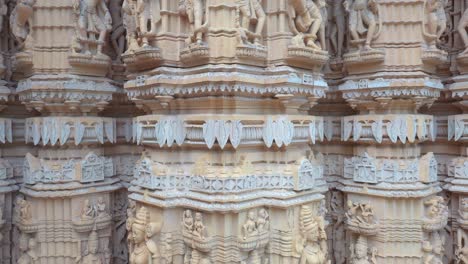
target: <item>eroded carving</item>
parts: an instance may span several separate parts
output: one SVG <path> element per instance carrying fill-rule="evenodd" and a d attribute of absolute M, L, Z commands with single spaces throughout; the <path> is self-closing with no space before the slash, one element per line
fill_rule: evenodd
<path fill-rule="evenodd" d="M 314 215 L 311 207 L 306 205 L 301 206 L 299 221 L 300 230 L 301 234 L 301 238 L 300 242 L 297 246 L 297 250 L 300 254 L 300 258 L 299 262 L 302 264 L 324 264 L 331 263 L 328 258 L 327 236 L 325 230 L 325 221 L 322 215 Z"/>

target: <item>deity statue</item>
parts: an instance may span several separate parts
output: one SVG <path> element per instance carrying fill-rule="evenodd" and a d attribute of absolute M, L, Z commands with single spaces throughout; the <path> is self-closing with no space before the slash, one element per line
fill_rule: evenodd
<path fill-rule="evenodd" d="M 377 30 L 377 22 L 379 14 L 378 8 L 376 0 L 345 0 L 343 3 L 344 8 L 349 14 L 349 30 L 353 41 L 358 42 L 364 37 L 364 50 L 371 50 L 371 43 L 374 37 Z"/>
<path fill-rule="evenodd" d="M 95 206 L 96 208 L 95 207 L 96 216 L 99 217 L 105 217 L 109 216 L 109 215 L 106 210 L 106 205 L 104 201 L 103 197 L 99 197 Z"/>
<path fill-rule="evenodd" d="M 125 28 L 126 32 L 126 36 L 127 48 L 126 52 L 131 52 L 136 50 L 139 48 L 137 32 L 136 6 L 136 3 L 134 3 L 134 0 L 124 0 L 122 7 L 122 14 L 123 24 Z"/>
<path fill-rule="evenodd" d="M 98 253 L 99 244 L 99 240 L 97 232 L 94 230 L 90 233 L 89 238 L 87 244 L 87 250 L 85 254 L 85 256 L 81 257 L 78 261 L 78 263 L 83 264 L 106 264 L 104 256 L 102 254 Z"/>
<path fill-rule="evenodd" d="M 33 42 L 31 34 L 32 28 L 32 21 L 33 7 L 37 0 L 16 0 L 17 3 L 11 14 L 10 19 L 10 25 L 11 31 L 15 37 L 19 44 L 19 50 L 25 49 L 29 49 L 29 47 Z"/>
<path fill-rule="evenodd" d="M 30 223 L 32 219 L 31 208 L 29 203 L 24 199 L 20 199 L 19 202 L 19 218 L 22 223 Z"/>
<path fill-rule="evenodd" d="M 258 232 L 256 224 L 256 219 L 255 212 L 253 211 L 249 211 L 247 217 L 246 221 L 242 227 L 242 231 L 244 240 L 245 240 L 250 237 L 257 236 L 258 234 Z"/>
<path fill-rule="evenodd" d="M 350 263 L 353 264 L 377 264 L 376 259 L 376 248 L 372 249 L 370 259 L 369 259 L 367 238 L 363 236 L 359 236 L 355 244 L 351 243 L 350 248 L 351 255 L 350 258 Z"/>
<path fill-rule="evenodd" d="M 253 39 L 252 43 L 256 45 L 260 45 L 261 34 L 265 23 L 266 15 L 261 5 L 261 0 L 237 0 L 238 6 L 238 20 L 239 26 L 242 30 L 240 33 L 243 44 L 249 43 L 248 39 Z M 255 21 L 255 29 L 252 33 L 249 28 L 252 21 Z"/>
<path fill-rule="evenodd" d="M 343 48 L 345 39 L 346 27 L 346 16 L 345 10 L 343 4 L 343 0 L 331 0 L 328 4 L 330 7 L 329 15 L 330 20 L 329 33 L 330 45 L 334 52 L 335 58 L 341 58 L 343 53 Z"/>
<path fill-rule="evenodd" d="M 17 264 L 33 264 L 38 263 L 38 257 L 35 250 L 36 250 L 37 244 L 36 240 L 33 238 L 28 238 L 28 236 L 24 234 L 20 236 L 20 248 L 21 254 L 17 262 Z"/>
<path fill-rule="evenodd" d="M 425 14 L 424 29 L 424 33 L 428 40 L 428 44 L 435 48 L 436 41 L 438 41 L 445 31 L 447 26 L 447 18 L 444 7 L 447 3 L 447 0 L 425 0 Z"/>
<path fill-rule="evenodd" d="M 291 29 L 294 36 L 291 41 L 292 46 L 304 47 L 306 46 L 313 49 L 317 50 L 321 50 L 325 47 L 319 47 L 315 42 L 317 39 L 317 34 L 321 27 L 323 19 L 320 8 L 318 7 L 316 3 L 311 0 L 289 0 L 289 24 Z"/>
<path fill-rule="evenodd" d="M 192 232 L 193 230 L 193 226 L 194 222 L 191 210 L 185 210 L 183 214 L 183 219 L 182 223 L 184 230 L 189 231 L 187 232 Z"/>
<path fill-rule="evenodd" d="M 90 199 L 87 199 L 83 201 L 82 209 L 81 210 L 81 219 L 84 220 L 89 220 L 94 218 L 96 214 L 95 209 L 91 204 L 89 200 Z"/>
<path fill-rule="evenodd" d="M 343 210 L 344 212 L 343 203 L 343 199 L 339 192 L 333 192 L 332 195 L 330 205 L 332 215 L 334 218 L 335 222 L 333 226 L 333 251 L 335 262 L 333 263 L 340 264 L 344 264 L 346 260 L 345 240 L 345 236 Z"/>
<path fill-rule="evenodd" d="M 468 220 L 468 197 L 465 197 L 460 199 L 459 213 L 463 220 Z"/>
<path fill-rule="evenodd" d="M 78 14 L 78 30 L 79 36 L 78 43 L 80 43 L 80 47 L 78 49 L 74 49 L 75 52 L 79 51 L 86 54 L 91 54 L 89 43 L 90 40 L 94 40 L 98 35 L 96 54 L 98 55 L 102 55 L 102 51 L 107 34 L 112 28 L 112 18 L 105 0 L 76 0 L 74 7 Z"/>
<path fill-rule="evenodd" d="M 457 29 L 460 36 L 463 41 L 465 48 L 465 49 L 462 53 L 463 55 L 468 54 L 468 34 L 466 28 L 467 30 L 468 24 L 468 9 L 466 9 L 463 14 L 459 22 Z"/>
<path fill-rule="evenodd" d="M 442 220 L 448 217 L 448 209 L 446 205 L 443 197 L 439 196 L 434 196 L 424 202 L 424 205 L 428 206 L 427 210 L 426 211 L 426 217 L 430 220 Z"/>
<path fill-rule="evenodd" d="M 206 229 L 205 225 L 203 223 L 203 217 L 201 213 L 200 212 L 196 212 L 198 213 L 195 213 L 195 218 L 193 230 L 193 235 L 201 239 L 205 239 Z"/>
<path fill-rule="evenodd" d="M 257 228 L 258 232 L 268 231 L 270 222 L 269 217 L 269 215 L 266 209 L 262 208 L 259 210 L 258 217 L 256 223 Z"/>
<path fill-rule="evenodd" d="M 327 238 L 325 228 L 324 220 L 322 216 L 314 216 L 312 210 L 310 206 L 302 206 L 301 209 L 299 222 L 302 240 L 300 242 L 297 246 L 297 250 L 300 254 L 300 264 L 329 264 L 330 262 L 328 259 Z"/>
<path fill-rule="evenodd" d="M 187 17 L 191 28 L 191 36 L 187 40 L 187 44 L 196 43 L 201 46 L 203 40 L 203 33 L 206 31 L 208 24 L 207 14 L 205 14 L 204 5 L 204 0 L 179 0 L 179 13 L 182 15 Z"/>
<path fill-rule="evenodd" d="M 131 240 L 133 244 L 130 250 L 130 257 L 129 264 L 155 264 L 159 263 L 160 256 L 159 252 L 152 241 L 149 235 L 153 235 L 153 230 L 152 225 L 149 221 L 149 213 L 145 207 L 141 207 L 138 211 L 131 227 L 132 236 Z"/>

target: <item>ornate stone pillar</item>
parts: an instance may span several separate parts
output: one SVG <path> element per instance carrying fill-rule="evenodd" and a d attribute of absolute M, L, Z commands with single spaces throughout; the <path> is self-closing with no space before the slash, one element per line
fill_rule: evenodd
<path fill-rule="evenodd" d="M 343 176 L 336 188 L 344 192 L 345 213 L 344 221 L 347 232 L 347 262 L 352 263 L 399 263 L 404 259 L 404 263 L 419 263 L 423 261 L 443 261 L 443 229 L 447 222 L 448 212 L 444 199 L 436 195 L 441 189 L 437 180 L 437 161 L 432 153 L 421 154 L 421 143 L 435 140 L 435 125 L 433 116 L 418 113 L 421 107 L 430 104 L 439 96 L 443 86 L 441 81 L 435 74 L 438 66 L 448 61 L 446 52 L 438 48 L 436 44 L 444 31 L 446 18 L 444 8 L 438 1 L 364 1 L 364 6 L 355 1 L 343 1 L 348 17 L 349 44 L 342 60 L 348 73 L 337 86 L 337 91 L 358 114 L 341 117 L 341 141 L 354 143 L 352 157 L 343 157 Z"/>
<path fill-rule="evenodd" d="M 97 263 L 110 263 L 114 253 L 112 246 L 114 212 L 119 208 L 125 210 L 115 191 L 122 189 L 112 157 L 106 155 L 103 146 L 125 141 L 125 130 L 118 129 L 117 118 L 99 116 L 115 95 L 122 92 L 118 82 L 111 80 L 109 48 L 107 39 L 112 28 L 110 12 L 105 1 L 18 1 L 10 17 L 10 25 L 19 47 L 15 55 L 14 77 L 18 82 L 16 92 L 20 101 L 31 113 L 24 123 L 24 138 L 27 145 L 34 146 L 34 150 L 26 155 L 23 166 L 23 183 L 19 194 L 15 199 L 13 219 L 15 226 L 12 239 L 16 244 L 13 253 L 13 263 Z"/>
<path fill-rule="evenodd" d="M 327 85 L 319 71 L 329 56 L 320 47 L 320 39 L 316 38 L 322 22 L 318 6 L 308 11 L 303 1 L 201 1 L 183 0 L 175 7 L 170 0 L 162 0 L 160 4 L 161 26 L 158 14 L 150 16 L 138 12 L 134 1 L 126 1 L 127 14 L 137 14 L 136 25 L 127 24 L 129 47 L 123 57 L 131 73 L 125 87 L 127 94 L 145 114 L 134 118 L 133 139 L 136 144 L 144 146 L 145 151 L 136 165 L 134 180 L 129 188 L 131 203 L 128 211 L 129 227 L 132 234 L 129 240 L 130 263 L 151 263 L 145 260 L 149 258 L 155 263 L 296 263 L 307 260 L 312 263 L 328 263 L 324 199 L 327 187 L 323 178 L 322 155 L 312 151 L 308 145 L 323 140 L 323 121 L 321 117 L 307 115 L 307 110 L 320 98 L 324 96 Z M 180 14 L 180 23 L 164 23 L 176 12 Z M 152 27 L 142 30 L 142 21 Z M 140 41 L 131 37 L 136 35 L 143 36 Z M 299 25 L 301 19 L 306 19 L 308 23 Z M 174 41 L 185 38 L 185 43 Z M 167 67 L 176 64 L 179 68 Z"/>

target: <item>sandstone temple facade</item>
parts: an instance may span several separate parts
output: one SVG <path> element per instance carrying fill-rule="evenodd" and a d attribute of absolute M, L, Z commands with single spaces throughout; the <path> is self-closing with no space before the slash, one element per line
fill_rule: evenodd
<path fill-rule="evenodd" d="M 359 264 L 468 264 L 468 0 L 0 0 L 0 264 L 41 264 Z"/>

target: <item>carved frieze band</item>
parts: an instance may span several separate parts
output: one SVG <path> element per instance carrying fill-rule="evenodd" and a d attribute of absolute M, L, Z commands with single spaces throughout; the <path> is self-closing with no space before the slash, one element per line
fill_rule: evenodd
<path fill-rule="evenodd" d="M 407 159 L 403 160 L 387 159 L 379 159 L 372 157 L 366 153 L 361 157 L 344 158 L 344 177 L 347 178 L 352 179 L 356 182 L 369 183 L 377 183 L 381 182 L 394 183 L 413 183 L 418 182 L 429 183 L 437 181 L 437 162 L 433 154 L 429 153 L 418 159 Z"/>
<path fill-rule="evenodd" d="M 326 81 L 320 76 L 295 70 L 290 67 L 277 67 L 273 70 L 269 69 L 265 70 L 247 66 L 230 66 L 215 65 L 211 66 L 204 66 L 194 69 L 177 69 L 160 67 L 155 73 L 153 77 L 142 75 L 138 76 L 133 80 L 126 82 L 125 89 L 129 98 L 145 98 L 156 95 L 189 95 L 205 93 L 231 92 L 254 94 L 254 95 L 277 94 L 302 94 L 321 98 L 325 96 L 325 91 L 328 87 Z M 225 75 L 227 69 L 231 74 Z"/>
<path fill-rule="evenodd" d="M 133 184 L 151 190 L 188 190 L 197 192 L 212 193 L 237 193 L 256 190 L 272 190 L 276 189 L 293 190 L 298 191 L 312 189 L 316 186 L 321 186 L 325 184 L 323 177 L 323 167 L 316 161 L 311 161 L 307 159 L 303 159 L 295 164 L 295 168 L 288 168 L 284 171 L 279 173 L 263 171 L 253 173 L 241 169 L 238 175 L 226 175 L 218 177 L 216 172 L 210 173 L 210 169 L 200 171 L 196 167 L 188 176 L 184 171 L 174 172 L 175 167 L 170 168 L 163 164 L 155 162 L 148 158 L 143 158 L 138 162 L 136 166 Z M 199 167 L 200 163 L 193 166 Z"/>
<path fill-rule="evenodd" d="M 433 117 L 428 115 L 360 115 L 358 116 L 343 117 L 342 130 L 342 140 L 347 141 L 351 140 L 355 141 L 372 142 L 382 143 L 384 141 L 390 141 L 395 144 L 398 140 L 404 143 L 408 142 L 412 143 L 416 141 L 424 141 L 428 140 L 435 141 L 436 133 Z M 327 132 L 324 134 L 328 135 L 331 133 Z"/>
<path fill-rule="evenodd" d="M 26 143 L 32 143 L 37 146 L 41 141 L 44 146 L 48 144 L 53 145 L 63 145 L 72 140 L 76 146 L 82 143 L 99 143 L 104 144 L 105 142 L 116 143 L 116 137 L 115 133 L 116 129 L 116 120 L 112 118 L 90 117 L 41 117 L 37 118 L 27 118 L 25 126 L 25 139 Z"/>
<path fill-rule="evenodd" d="M 82 159 L 48 160 L 37 158 L 28 153 L 26 156 L 24 163 L 24 181 L 26 184 L 45 183 L 49 183 L 70 182 L 75 181 L 83 183 L 102 181 L 106 177 L 110 177 L 114 176 L 114 165 L 112 160 L 113 159 L 99 156 L 92 152 L 91 152 Z"/>
<path fill-rule="evenodd" d="M 449 116 L 448 119 L 447 123 L 448 125 L 447 130 L 448 136 L 448 140 L 459 141 L 465 141 L 468 137 L 468 131 L 467 127 L 468 123 L 468 115 L 455 115 L 453 116 Z"/>
<path fill-rule="evenodd" d="M 347 99 L 368 98 L 376 98 L 400 96 L 411 96 L 434 97 L 438 97 L 441 91 L 444 87 L 440 80 L 425 78 L 416 78 L 392 79 L 394 80 L 379 78 L 372 80 L 367 79 L 355 80 L 349 80 L 339 86 L 338 89 L 343 92 L 343 98 Z"/>
<path fill-rule="evenodd" d="M 175 116 L 171 117 L 154 115 L 148 116 L 137 117 L 134 122 L 133 138 L 139 144 L 155 144 L 171 146 L 175 144 L 181 145 L 186 144 L 191 144 L 196 145 L 205 144 L 208 148 L 212 148 L 216 142 L 223 149 L 228 142 L 235 148 L 242 144 L 258 144 L 262 143 L 269 147 L 275 144 L 280 147 L 284 145 L 286 146 L 292 143 L 305 142 L 310 142 L 314 143 L 318 140 L 323 141 L 324 135 L 323 118 L 319 117 L 303 116 L 252 116 L 239 118 L 239 120 L 230 120 L 228 116 L 222 116 L 214 117 L 212 116 L 207 120 L 206 116 Z"/>

